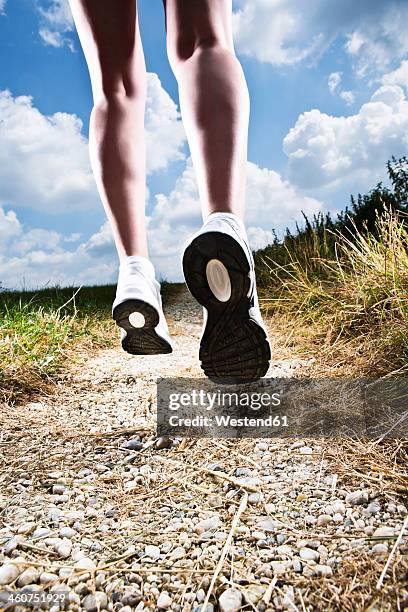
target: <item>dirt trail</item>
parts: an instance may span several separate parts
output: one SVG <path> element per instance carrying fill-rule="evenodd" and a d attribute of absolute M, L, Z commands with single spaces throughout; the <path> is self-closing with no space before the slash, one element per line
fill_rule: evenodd
<path fill-rule="evenodd" d="M 332 464 L 327 458 L 325 442 L 290 440 L 183 440 L 169 449 L 155 449 L 155 384 L 158 376 L 202 377 L 197 358 L 201 324 L 201 311 L 185 292 L 175 297 L 166 310 L 176 347 L 172 355 L 137 358 L 116 349 L 104 350 L 67 376 L 52 396 L 3 413 L 1 444 L 0 504 L 0 590 L 26 589 L 54 594 L 63 588 L 70 594 L 64 605 L 73 610 L 201 610 L 213 578 L 214 586 L 206 610 L 395 610 L 407 600 L 405 543 L 397 553 L 378 591 L 375 587 L 407 512 L 397 499 L 377 499 L 377 491 L 362 488 L 358 480 L 352 488 L 343 489 Z M 297 359 L 283 359 L 272 362 L 268 376 L 290 376 L 294 370 L 307 369 L 307 362 Z M 55 612 L 64 606 L 54 602 L 48 606 Z"/>

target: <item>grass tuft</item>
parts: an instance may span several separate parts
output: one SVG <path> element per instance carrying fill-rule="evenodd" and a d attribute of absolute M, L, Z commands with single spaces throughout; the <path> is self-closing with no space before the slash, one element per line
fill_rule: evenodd
<path fill-rule="evenodd" d="M 266 254 L 261 261 L 269 274 L 270 285 L 263 284 L 265 301 L 275 312 L 295 317 L 296 326 L 309 330 L 313 337 L 315 348 L 325 349 L 325 355 L 336 352 L 338 358 L 340 353 L 349 362 L 359 356 L 363 357 L 354 361 L 360 373 L 362 365 L 365 372 L 373 373 L 386 373 L 392 369 L 408 369 L 408 249 L 407 214 L 386 209 L 376 220 L 374 233 L 363 231 L 353 226 L 354 231 L 342 232 L 318 228 L 308 234 L 307 245 L 301 239 L 294 249 L 285 248 L 285 263 L 276 261 Z M 327 247 L 328 242 L 334 243 L 334 258 Z"/>
<path fill-rule="evenodd" d="M 50 382 L 62 374 L 68 361 L 74 357 L 73 349 L 96 348 L 112 345 L 115 338 L 115 329 L 111 321 L 110 310 L 115 290 L 114 285 L 82 288 L 54 288 L 25 292 L 4 291 L 0 293 L 0 364 L 0 397 L 10 403 L 25 399 L 34 393 L 45 389 Z"/>

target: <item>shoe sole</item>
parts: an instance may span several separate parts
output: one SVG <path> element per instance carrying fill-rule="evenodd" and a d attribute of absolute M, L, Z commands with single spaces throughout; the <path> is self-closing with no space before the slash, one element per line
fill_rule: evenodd
<path fill-rule="evenodd" d="M 197 236 L 186 249 L 183 256 L 183 270 L 188 289 L 197 301 L 206 308 L 208 314 L 205 328 L 201 341 L 199 355 L 201 366 L 206 376 L 215 382 L 234 383 L 251 382 L 264 376 L 268 370 L 271 353 L 265 330 L 249 317 L 250 300 L 247 295 L 250 287 L 249 264 L 246 254 L 240 244 L 228 234 L 214 231 Z M 221 262 L 220 271 L 225 267 L 229 275 L 230 287 L 222 299 L 217 299 L 210 287 L 207 277 L 207 265 L 212 259 Z M 221 277 L 219 284 L 223 285 Z"/>
<path fill-rule="evenodd" d="M 172 347 L 168 342 L 156 333 L 155 328 L 159 322 L 159 314 L 155 308 L 143 300 L 128 300 L 115 307 L 112 316 L 116 323 L 124 332 L 121 343 L 124 351 L 133 355 L 143 355 L 166 354 L 172 352 Z M 130 322 L 130 315 L 137 313 L 143 316 L 144 322 L 142 326 L 136 327 Z"/>

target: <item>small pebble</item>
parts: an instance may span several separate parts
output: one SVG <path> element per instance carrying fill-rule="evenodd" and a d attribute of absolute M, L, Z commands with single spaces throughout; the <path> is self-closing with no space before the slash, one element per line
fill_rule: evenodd
<path fill-rule="evenodd" d="M 83 599 L 82 605 L 85 610 L 89 612 L 99 612 L 99 610 L 106 608 L 108 601 L 107 596 L 104 592 L 100 591 L 96 591 L 88 595 Z"/>
<path fill-rule="evenodd" d="M 356 490 L 358 491 L 351 492 L 347 494 L 345 499 L 347 503 L 351 504 L 352 505 L 363 505 L 367 503 L 368 501 L 368 494 L 366 491 L 360 490 Z"/>
<path fill-rule="evenodd" d="M 331 506 L 334 514 L 338 514 L 343 515 L 345 514 L 346 510 L 344 503 L 339 500 L 332 502 Z"/>
<path fill-rule="evenodd" d="M 268 444 L 265 442 L 260 442 L 256 445 L 255 450 L 261 451 L 259 452 L 264 452 L 268 450 Z"/>
<path fill-rule="evenodd" d="M 375 555 L 383 555 L 388 553 L 388 545 L 384 543 L 376 543 L 370 550 L 370 554 Z"/>
<path fill-rule="evenodd" d="M 126 441 L 121 445 L 121 448 L 128 450 L 139 451 L 143 448 L 143 444 L 140 440 L 139 438 L 134 438 Z"/>
<path fill-rule="evenodd" d="M 166 449 L 171 447 L 173 443 L 172 439 L 168 437 L 161 437 L 156 440 L 155 444 L 155 448 L 158 450 Z"/>
<path fill-rule="evenodd" d="M 20 571 L 17 565 L 5 563 L 0 569 L 0 585 L 7 585 L 13 582 L 19 575 Z"/>
<path fill-rule="evenodd" d="M 322 514 L 324 515 L 320 515 L 317 520 L 317 525 L 320 526 L 324 526 L 332 522 L 332 520 L 333 520 L 331 516 L 327 514 Z"/>
<path fill-rule="evenodd" d="M 26 568 L 19 577 L 17 581 L 17 586 L 21 588 L 30 584 L 36 583 L 39 579 L 40 573 L 36 568 Z"/>
<path fill-rule="evenodd" d="M 373 534 L 374 537 L 390 537 L 395 535 L 394 529 L 390 527 L 384 526 L 385 527 L 380 527 L 375 530 Z"/>
<path fill-rule="evenodd" d="M 316 551 L 310 548 L 304 547 L 300 549 L 299 554 L 300 558 L 304 560 L 309 560 L 318 561 L 320 557 L 320 554 Z"/>
<path fill-rule="evenodd" d="M 258 504 L 262 502 L 264 498 L 263 494 L 260 492 L 255 492 L 257 493 L 253 493 L 249 494 L 248 499 L 248 503 L 253 504 Z"/>
<path fill-rule="evenodd" d="M 230 588 L 223 592 L 218 601 L 220 612 L 237 612 L 241 608 L 242 600 L 242 594 L 238 589 L 234 588 Z"/>
<path fill-rule="evenodd" d="M 373 501 L 368 505 L 366 509 L 368 513 L 373 514 L 375 514 L 381 511 L 381 506 L 379 502 L 375 501 Z"/>
<path fill-rule="evenodd" d="M 58 575 L 50 572 L 42 572 L 39 577 L 39 580 L 40 584 L 48 585 L 53 584 L 55 584 L 58 580 L 59 579 Z"/>
<path fill-rule="evenodd" d="M 93 560 L 87 557 L 81 557 L 74 565 L 75 569 L 91 570 L 91 571 L 96 569 L 96 565 Z"/>
<path fill-rule="evenodd" d="M 169 595 L 167 591 L 162 591 L 158 597 L 156 605 L 158 609 L 169 609 L 172 604 L 172 599 Z"/>
<path fill-rule="evenodd" d="M 60 543 L 55 546 L 55 551 L 59 556 L 61 558 L 65 559 L 69 557 L 70 557 L 72 550 L 72 544 L 70 540 L 66 539 Z"/>
<path fill-rule="evenodd" d="M 63 538 L 73 538 L 78 535 L 76 531 L 70 527 L 62 527 L 59 532 L 60 537 Z"/>
<path fill-rule="evenodd" d="M 333 573 L 331 566 L 325 565 L 316 564 L 313 569 L 318 576 L 325 576 L 323 577 L 331 576 Z"/>
<path fill-rule="evenodd" d="M 147 545 L 144 550 L 144 554 L 148 557 L 154 560 L 156 560 L 160 558 L 161 552 L 159 547 L 154 545 Z"/>
<path fill-rule="evenodd" d="M 206 531 L 213 530 L 211 529 L 216 529 L 221 525 L 221 521 L 219 515 L 215 515 L 211 517 L 200 521 L 195 525 L 194 530 L 196 533 L 200 534 Z"/>

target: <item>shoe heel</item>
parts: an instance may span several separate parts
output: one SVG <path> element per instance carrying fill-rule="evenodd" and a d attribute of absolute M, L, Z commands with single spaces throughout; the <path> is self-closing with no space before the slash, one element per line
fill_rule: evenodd
<path fill-rule="evenodd" d="M 128 300 L 115 307 L 112 316 L 118 326 L 128 332 L 138 330 L 140 331 L 144 329 L 154 329 L 159 322 L 159 315 L 155 308 L 141 300 Z"/>
<path fill-rule="evenodd" d="M 246 256 L 238 242 L 229 236 L 220 232 L 209 232 L 195 238 L 185 251 L 183 257 L 183 270 L 187 287 L 195 299 L 208 310 L 223 311 L 226 307 L 231 308 L 232 303 L 238 303 L 248 292 L 250 287 L 249 266 Z"/>
<path fill-rule="evenodd" d="M 116 323 L 122 330 L 122 346 L 123 350 L 132 355 L 148 355 L 167 354 L 172 352 L 172 347 L 167 341 L 156 333 L 155 329 L 159 322 L 159 314 L 155 308 L 149 304 L 141 300 L 128 300 L 115 307 L 112 316 Z"/>

